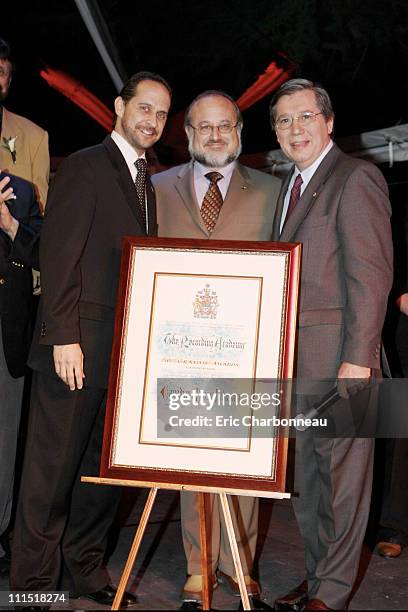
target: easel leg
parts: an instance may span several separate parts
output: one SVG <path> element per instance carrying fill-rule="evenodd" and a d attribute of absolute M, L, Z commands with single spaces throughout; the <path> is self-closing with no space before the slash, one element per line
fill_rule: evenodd
<path fill-rule="evenodd" d="M 233 559 L 235 570 L 239 586 L 242 603 L 244 610 L 251 610 L 251 606 L 246 588 L 243 572 L 234 530 L 230 509 L 226 493 L 220 492 L 219 494 L 223 512 Z"/>
<path fill-rule="evenodd" d="M 210 594 L 209 579 L 208 556 L 208 540 L 207 517 L 209 514 L 209 493 L 198 492 L 199 504 L 200 535 L 201 566 L 203 589 L 203 610 L 210 610 L 211 599 Z"/>
<path fill-rule="evenodd" d="M 128 581 L 135 562 L 142 538 L 144 534 L 157 493 L 158 488 L 156 487 L 151 488 L 144 508 L 143 513 L 136 532 L 128 558 L 120 580 L 118 586 L 117 592 L 111 608 L 113 610 L 119 610 L 122 598 Z"/>

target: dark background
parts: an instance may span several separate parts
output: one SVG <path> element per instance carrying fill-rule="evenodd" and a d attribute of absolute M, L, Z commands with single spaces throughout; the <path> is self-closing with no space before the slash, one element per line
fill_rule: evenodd
<path fill-rule="evenodd" d="M 99 6 L 107 23 L 121 62 L 128 75 L 141 69 L 154 70 L 166 77 L 174 89 L 173 113 L 182 112 L 196 94 L 208 88 L 222 88 L 237 99 L 274 60 L 282 67 L 287 67 L 289 60 L 297 65 L 295 75 L 320 81 L 331 94 L 336 115 L 336 136 L 346 136 L 408 122 L 407 88 L 408 60 L 408 0 L 230 0 L 224 1 L 144 0 L 100 0 Z M 81 82 L 111 108 L 116 91 L 73 0 L 46 0 L 27 2 L 15 0 L 2 7 L 0 34 L 13 45 L 16 69 L 6 107 L 33 120 L 49 131 L 51 155 L 61 156 L 101 140 L 105 134 L 103 129 L 65 97 L 51 88 L 39 75 L 39 69 L 45 65 L 66 71 Z M 278 148 L 268 125 L 268 96 L 244 113 L 244 154 Z"/>

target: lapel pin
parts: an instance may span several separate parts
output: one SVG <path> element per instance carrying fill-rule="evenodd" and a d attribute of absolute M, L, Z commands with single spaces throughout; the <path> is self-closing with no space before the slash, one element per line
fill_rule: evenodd
<path fill-rule="evenodd" d="M 314 192 L 312 196 L 314 199 L 317 195 L 317 192 Z"/>
<path fill-rule="evenodd" d="M 246 190 L 249 188 L 245 185 L 242 185 L 241 188 L 242 190 Z"/>

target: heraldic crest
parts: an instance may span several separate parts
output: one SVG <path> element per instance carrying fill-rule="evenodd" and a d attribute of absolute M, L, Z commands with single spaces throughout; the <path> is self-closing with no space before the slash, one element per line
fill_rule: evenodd
<path fill-rule="evenodd" d="M 195 299 L 193 303 L 194 311 L 194 318 L 215 319 L 217 315 L 218 304 L 218 300 L 216 292 L 211 290 L 210 285 L 206 284 L 203 290 L 198 291 L 196 295 Z"/>

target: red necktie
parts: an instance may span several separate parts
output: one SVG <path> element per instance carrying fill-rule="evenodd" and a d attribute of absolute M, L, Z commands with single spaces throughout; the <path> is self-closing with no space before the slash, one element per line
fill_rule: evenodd
<path fill-rule="evenodd" d="M 294 209 L 298 202 L 300 198 L 301 191 L 301 187 L 303 180 L 300 173 L 299 173 L 296 178 L 292 187 L 291 192 L 289 203 L 285 220 L 285 224 L 287 222 Z"/>
<path fill-rule="evenodd" d="M 201 208 L 201 216 L 210 234 L 213 230 L 217 221 L 223 202 L 222 194 L 217 184 L 217 182 L 223 178 L 223 175 L 218 172 L 214 171 L 204 175 L 211 182 L 204 197 Z"/>

